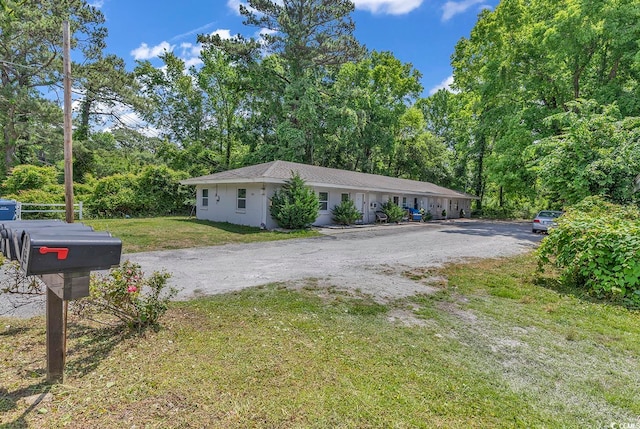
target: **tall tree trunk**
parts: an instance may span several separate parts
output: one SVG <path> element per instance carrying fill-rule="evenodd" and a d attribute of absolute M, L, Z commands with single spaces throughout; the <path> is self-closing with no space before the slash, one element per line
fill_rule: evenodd
<path fill-rule="evenodd" d="M 89 123 L 91 106 L 94 100 L 89 96 L 89 90 L 85 99 L 82 103 L 80 119 L 80 123 L 76 131 L 75 135 L 75 139 L 79 141 L 84 141 L 88 140 L 89 132 Z"/>
<path fill-rule="evenodd" d="M 480 135 L 478 141 L 477 165 L 476 168 L 475 183 L 474 187 L 476 196 L 482 197 L 483 187 L 484 187 L 483 178 L 483 168 L 484 158 L 486 150 L 486 140 L 484 135 Z M 482 199 L 478 199 L 480 200 L 476 200 L 476 208 L 481 210 L 482 206 Z"/>
<path fill-rule="evenodd" d="M 13 108 L 7 112 L 7 121 L 3 129 L 3 134 L 5 158 L 4 171 L 5 174 L 8 173 L 14 162 L 16 152 L 16 148 L 17 134 L 15 130 L 15 125 L 13 122 L 15 112 Z"/>

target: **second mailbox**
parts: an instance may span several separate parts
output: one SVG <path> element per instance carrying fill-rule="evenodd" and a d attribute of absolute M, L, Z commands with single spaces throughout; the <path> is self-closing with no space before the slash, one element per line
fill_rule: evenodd
<path fill-rule="evenodd" d="M 37 230 L 32 233 L 27 232 L 23 239 L 20 265 L 27 275 L 33 275 L 100 270 L 106 270 L 118 265 L 120 261 L 122 246 L 121 240 L 114 237 L 91 233 L 72 235 L 73 231 L 69 231 L 69 235 L 61 236 L 53 236 L 49 234 L 38 234 Z"/>

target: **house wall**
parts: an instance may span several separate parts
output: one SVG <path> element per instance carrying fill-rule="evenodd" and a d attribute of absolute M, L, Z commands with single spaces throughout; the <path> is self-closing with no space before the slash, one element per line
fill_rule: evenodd
<path fill-rule="evenodd" d="M 229 223 L 273 229 L 279 227 L 269 214 L 270 199 L 280 186 L 273 184 L 233 184 L 197 185 L 197 219 Z M 326 225 L 333 224 L 331 209 L 342 202 L 342 194 L 347 194 L 363 214 L 361 222 L 366 224 L 375 222 L 375 212 L 381 210 L 381 205 L 390 199 L 394 202 L 396 198 L 399 206 L 415 207 L 430 211 L 434 219 L 443 219 L 442 210 L 447 210 L 447 218 L 459 218 L 459 210 L 463 208 L 467 217 L 470 212 L 470 200 L 437 198 L 407 194 L 396 194 L 369 192 L 358 192 L 354 190 L 319 187 L 314 187 L 315 195 L 326 197 L 326 209 L 321 209 L 314 225 Z M 245 189 L 244 208 L 238 208 L 238 189 Z M 206 188 L 208 192 L 207 204 L 204 203 L 203 192 Z"/>
<path fill-rule="evenodd" d="M 235 224 L 260 227 L 263 222 L 266 228 L 270 228 L 268 222 L 271 216 L 266 216 L 268 198 L 267 197 L 268 189 L 264 188 L 262 184 L 219 184 L 215 185 L 197 185 L 197 202 L 196 215 L 198 219 L 220 222 L 227 222 Z M 243 200 L 238 195 L 240 189 L 244 189 L 244 208 L 240 207 L 239 200 Z M 203 198 L 203 192 L 206 188 L 208 192 L 208 198 Z"/>

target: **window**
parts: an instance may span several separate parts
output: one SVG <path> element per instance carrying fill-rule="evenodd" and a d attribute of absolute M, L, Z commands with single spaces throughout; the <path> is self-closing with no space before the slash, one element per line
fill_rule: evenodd
<path fill-rule="evenodd" d="M 342 193 L 341 196 L 341 201 L 344 202 L 349 200 L 350 198 L 349 194 L 347 193 Z"/>
<path fill-rule="evenodd" d="M 209 194 L 208 189 L 202 189 L 202 205 L 203 207 L 207 207 L 208 206 Z"/>
<path fill-rule="evenodd" d="M 319 205 L 319 210 L 324 211 L 328 210 L 328 201 L 329 197 L 328 196 L 328 192 L 320 192 L 318 193 Z"/>
<path fill-rule="evenodd" d="M 407 207 L 407 197 L 403 197 L 402 202 L 402 207 L 405 208 Z"/>
<path fill-rule="evenodd" d="M 238 210 L 242 210 L 246 209 L 246 189 L 242 188 L 239 188 L 237 192 L 237 208 Z"/>
<path fill-rule="evenodd" d="M 399 205 L 399 198 L 398 196 L 394 196 L 393 198 L 393 202 L 395 205 Z"/>

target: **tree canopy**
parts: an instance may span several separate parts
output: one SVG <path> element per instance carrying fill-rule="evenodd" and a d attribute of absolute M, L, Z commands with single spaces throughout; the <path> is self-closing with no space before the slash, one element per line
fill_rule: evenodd
<path fill-rule="evenodd" d="M 184 175 L 195 176 L 278 159 L 425 181 L 479 195 L 478 208 L 511 215 L 542 207 L 560 208 L 594 194 L 618 203 L 639 203 L 640 193 L 634 191 L 634 181 L 640 173 L 639 121 L 640 113 L 640 8 L 636 0 L 502 0 L 494 10 L 483 10 L 469 36 L 458 41 L 452 56 L 454 86 L 424 98 L 421 71 L 395 57 L 392 52 L 369 51 L 355 38 L 352 0 L 250 0 L 238 6 L 247 28 L 260 29 L 260 39 L 200 35 L 200 65 L 188 66 L 175 52 L 164 52 L 161 68 L 142 60 L 131 69 L 121 58 L 105 52 L 106 25 L 101 12 L 85 0 L 5 0 L 0 9 L 0 121 L 4 159 L 2 170 L 5 178 L 17 164 L 62 167 L 62 111 L 54 92 L 61 87 L 61 21 L 70 19 L 76 62 L 74 67 L 77 110 L 74 120 L 74 178 L 88 193 L 101 182 L 111 190 L 152 165 L 169 168 L 135 180 L 173 180 Z M 59 173 L 46 186 L 58 186 Z M 131 195 L 139 192 L 129 186 Z"/>

